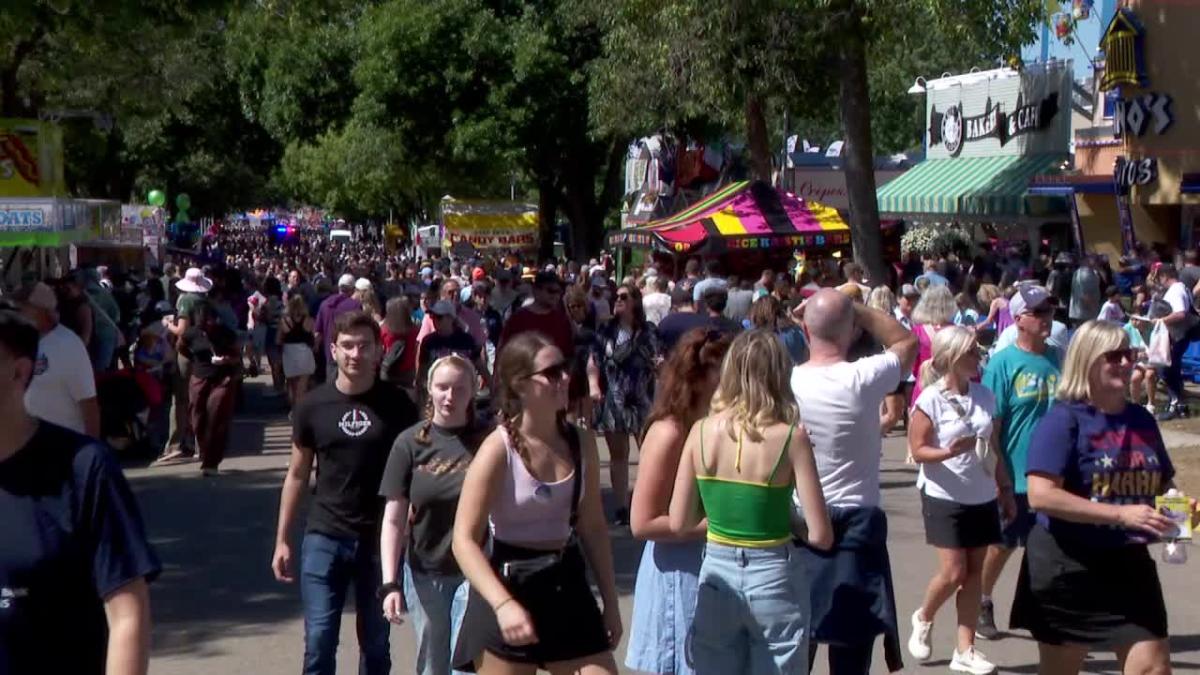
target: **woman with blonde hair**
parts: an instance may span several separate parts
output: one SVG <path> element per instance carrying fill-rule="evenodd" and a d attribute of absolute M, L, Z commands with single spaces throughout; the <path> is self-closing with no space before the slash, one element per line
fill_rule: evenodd
<path fill-rule="evenodd" d="M 376 321 L 381 323 L 384 318 L 384 313 L 379 301 L 378 297 L 369 282 L 363 283 L 366 279 L 360 279 L 356 284 L 356 289 L 353 295 L 354 299 L 358 301 L 364 311 Z"/>
<path fill-rule="evenodd" d="M 622 631 L 609 534 L 600 499 L 600 465 L 594 439 L 566 422 L 569 364 L 559 349 L 539 332 L 524 332 L 507 342 L 498 354 L 495 386 L 501 426 L 483 442 L 466 472 L 454 524 L 452 550 L 471 590 L 452 665 L 460 669 L 474 665 L 476 672 L 532 675 L 537 669 L 593 675 L 617 673 L 612 651 L 619 643 Z M 603 613 L 593 597 L 586 568 L 591 567 L 603 604 Z M 490 532 L 490 553 L 482 547 Z"/>
<path fill-rule="evenodd" d="M 302 295 L 297 292 L 289 295 L 285 310 L 279 321 L 279 325 L 276 331 L 276 339 L 281 348 L 281 358 L 286 390 L 290 404 L 295 408 L 307 392 L 309 379 L 316 369 L 314 350 L 314 324 Z"/>
<path fill-rule="evenodd" d="M 919 398 L 923 386 L 920 379 L 922 365 L 932 357 L 932 339 L 938 331 L 953 325 L 958 309 L 955 299 L 949 288 L 943 285 L 931 285 L 922 294 L 912 314 L 912 330 L 918 341 L 918 353 L 914 366 L 913 373 L 917 380 L 912 393 L 912 403 Z"/>
<path fill-rule="evenodd" d="M 884 398 L 883 407 L 880 420 L 881 433 L 886 437 L 905 417 L 905 394 L 909 382 L 901 382 L 897 389 Z M 889 316 L 894 316 L 897 305 L 897 299 L 890 287 L 883 285 L 873 288 L 866 303 L 868 307 L 878 310 Z"/>
<path fill-rule="evenodd" d="M 1026 466 L 1030 507 L 1037 511 L 1037 523 L 1029 536 L 1013 608 L 1012 626 L 1030 630 L 1039 647 L 1040 672 L 1061 675 L 1078 673 L 1090 649 L 1115 650 L 1121 670 L 1127 673 L 1169 673 L 1171 669 L 1166 611 L 1156 566 L 1147 544 L 1175 534 L 1178 524 L 1155 508 L 1155 498 L 1173 487 L 1174 469 L 1154 417 L 1141 406 L 1126 400 L 1134 354 L 1122 326 L 1094 319 L 1083 324 L 1070 343 L 1055 402 L 1034 431 Z"/>
<path fill-rule="evenodd" d="M 416 672 L 429 675 L 449 675 L 454 644 L 466 608 L 468 587 L 451 551 L 453 523 L 466 472 L 488 430 L 476 420 L 474 405 L 479 379 L 473 364 L 455 353 L 437 359 L 429 369 L 424 420 L 399 434 L 390 450 L 379 493 L 387 500 L 380 530 L 381 590 L 383 614 L 390 621 L 398 624 L 406 611 L 410 615 L 417 639 Z"/>
<path fill-rule="evenodd" d="M 922 366 L 921 381 L 923 388 L 912 409 L 908 439 L 913 459 L 920 465 L 917 486 L 920 491 L 927 543 L 936 549 L 940 566 L 927 587 L 922 605 L 912 614 L 912 633 L 908 643 L 909 654 L 922 661 L 931 657 L 931 635 L 935 613 L 952 596 L 956 595 L 957 621 L 956 645 L 950 669 L 980 675 L 995 671 L 995 666 L 975 649 L 975 629 L 980 609 L 983 562 L 988 546 L 1001 541 L 997 494 L 1005 513 L 1013 512 L 1012 482 L 990 447 L 995 400 L 991 392 L 973 379 L 978 377 L 981 355 L 974 332 L 965 326 L 950 326 L 938 332 L 932 339 L 932 357 Z"/>
<path fill-rule="evenodd" d="M 790 386 L 792 360 L 773 331 L 755 330 L 741 334 L 734 340 L 724 360 L 709 414 L 695 423 L 685 443 L 669 509 L 670 530 L 680 536 L 694 529 L 707 517 L 707 537 L 691 643 L 691 661 L 700 675 L 755 672 L 808 673 L 810 594 L 799 550 L 793 543 L 791 495 L 798 494 L 807 531 L 802 536 L 810 547 L 829 549 L 833 536 L 809 438 L 800 423 L 799 410 Z"/>

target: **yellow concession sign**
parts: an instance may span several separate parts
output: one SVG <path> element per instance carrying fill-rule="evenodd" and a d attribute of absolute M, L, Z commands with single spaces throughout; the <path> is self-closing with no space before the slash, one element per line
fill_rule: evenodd
<path fill-rule="evenodd" d="M 0 118 L 0 197 L 50 197 L 64 194 L 62 133 L 58 127 L 37 120 Z"/>
<path fill-rule="evenodd" d="M 465 240 L 476 248 L 484 249 L 493 248 L 532 248 L 538 246 L 539 224 L 537 206 L 530 204 L 507 201 L 462 200 L 446 197 L 441 202 L 443 222 L 446 237 L 452 245 Z"/>

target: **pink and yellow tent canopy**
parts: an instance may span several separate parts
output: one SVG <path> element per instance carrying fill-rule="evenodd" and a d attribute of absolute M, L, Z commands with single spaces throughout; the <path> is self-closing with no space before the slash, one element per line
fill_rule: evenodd
<path fill-rule="evenodd" d="M 849 244 L 849 227 L 835 209 L 782 192 L 761 181 L 743 181 L 728 185 L 677 214 L 636 227 L 613 232 L 608 235 L 608 245 L 654 248 L 676 253 L 718 253 L 728 251 L 781 247 L 790 248 L 815 248 Z"/>

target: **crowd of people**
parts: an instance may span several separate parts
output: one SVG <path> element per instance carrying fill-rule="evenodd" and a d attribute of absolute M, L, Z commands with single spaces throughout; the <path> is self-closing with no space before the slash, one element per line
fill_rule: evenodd
<path fill-rule="evenodd" d="M 1197 333 L 1200 265 L 1190 252 L 1181 270 L 1148 251 L 1112 272 L 1104 259 L 1042 258 L 986 248 L 973 260 L 902 258 L 885 281 L 867 279 L 861 265 L 828 257 L 744 279 L 691 259 L 676 276 L 640 265 L 619 278 L 610 258 L 535 265 L 518 254 L 425 260 L 387 252 L 380 241 L 331 242 L 318 230 L 278 234 L 232 224 L 209 236 L 204 259 L 173 261 L 143 277 L 94 267 L 53 282 L 31 281 L 12 293 L 0 315 L 0 417 L 14 423 L 0 426 L 0 511 L 10 515 L 0 568 L 0 672 L 106 672 L 144 672 L 148 648 L 148 590 L 161 566 L 148 544 L 134 498 L 105 442 L 132 437 L 155 452 L 157 466 L 196 462 L 206 480 L 217 480 L 246 377 L 268 373 L 268 394 L 286 400 L 293 430 L 270 569 L 279 581 L 299 585 L 305 624 L 303 672 L 333 674 L 343 606 L 353 587 L 361 673 L 390 673 L 389 626 L 407 616 L 417 635 L 419 673 L 616 673 L 615 650 L 627 629 L 626 667 L 651 673 L 807 673 L 823 644 L 834 675 L 867 674 L 880 636 L 888 670 L 932 658 L 931 635 L 939 608 L 955 598 L 953 671 L 982 675 L 996 671 L 976 641 L 999 639 L 994 588 L 1012 552 L 1024 548 L 1010 626 L 1029 630 L 1039 645 L 1042 673 L 1078 673 L 1089 649 L 1115 649 L 1126 672 L 1170 672 L 1166 610 L 1149 546 L 1175 531 L 1154 500 L 1173 486 L 1174 471 L 1155 418 L 1186 414 L 1180 358 Z M 896 613 L 880 480 L 883 439 L 904 427 L 927 536 L 939 562 L 907 627 Z M 609 528 L 625 527 L 644 544 L 630 618 L 619 612 Z M 64 612 L 85 616 L 80 649 L 49 653 L 35 648 Z M 610 499 L 602 499 L 599 438 L 607 446 Z M 1168 390 L 1166 407 L 1154 408 L 1158 376 Z M 125 387 L 126 397 L 97 395 L 104 386 Z M 640 462 L 631 490 L 629 459 L 635 448 Z"/>

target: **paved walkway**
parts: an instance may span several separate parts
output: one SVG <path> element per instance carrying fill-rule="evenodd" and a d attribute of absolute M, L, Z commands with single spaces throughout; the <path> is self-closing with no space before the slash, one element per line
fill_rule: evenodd
<path fill-rule="evenodd" d="M 152 672 L 158 675 L 210 675 L 217 673 L 293 674 L 300 670 L 303 630 L 297 587 L 276 583 L 269 569 L 280 488 L 290 446 L 290 431 L 279 400 L 263 399 L 261 383 L 248 384 L 248 410 L 240 414 L 233 430 L 233 450 L 219 478 L 201 479 L 196 464 L 157 469 L 131 468 L 127 470 L 144 510 L 150 536 L 164 562 L 164 575 L 152 586 L 154 621 Z M 920 601 L 936 557 L 925 544 L 913 468 L 903 464 L 903 440 L 894 437 L 886 442 L 883 472 L 883 500 L 890 519 L 889 544 L 896 582 L 898 610 L 904 623 Z M 1173 664 L 1176 672 L 1200 672 L 1200 603 L 1196 603 L 1198 559 L 1187 566 L 1159 565 L 1172 627 Z M 994 643 L 981 643 L 980 648 L 1006 672 L 1036 673 L 1036 645 L 1025 635 L 1014 635 Z M 640 545 L 625 532 L 613 534 L 623 616 L 628 624 Z M 919 667 L 909 660 L 907 672 L 945 672 L 953 645 L 952 607 L 944 607 L 934 631 L 934 660 Z M 412 673 L 414 646 L 411 629 L 406 625 L 392 630 L 393 673 Z M 342 624 L 339 673 L 357 672 L 353 611 L 349 608 Z M 1006 624 L 1017 567 L 1011 564 L 997 592 L 999 620 Z M 1085 669 L 1091 673 L 1114 673 L 1118 671 L 1112 654 L 1096 654 Z M 883 673 L 881 649 L 877 648 L 874 672 Z M 815 673 L 826 673 L 821 654 Z M 625 652 L 623 644 L 617 653 L 620 660 Z"/>

